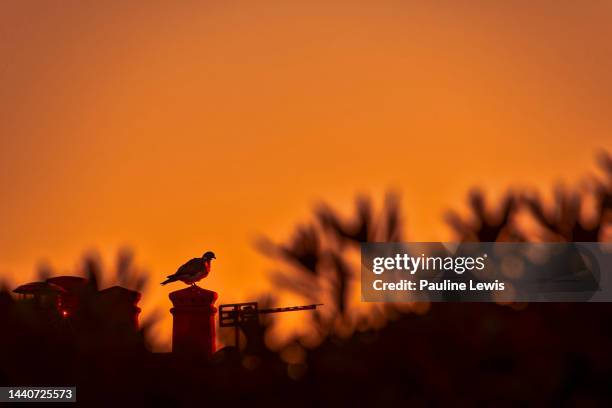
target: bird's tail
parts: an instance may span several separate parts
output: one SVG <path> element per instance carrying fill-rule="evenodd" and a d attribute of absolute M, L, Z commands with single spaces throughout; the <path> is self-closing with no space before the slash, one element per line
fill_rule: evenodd
<path fill-rule="evenodd" d="M 172 277 L 168 277 L 165 281 L 161 282 L 161 284 L 162 286 L 175 281 L 176 279 Z"/>

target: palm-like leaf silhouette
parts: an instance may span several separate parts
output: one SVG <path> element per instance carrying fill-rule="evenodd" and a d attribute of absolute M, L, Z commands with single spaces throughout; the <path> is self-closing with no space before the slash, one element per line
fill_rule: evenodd
<path fill-rule="evenodd" d="M 260 239 L 256 245 L 263 254 L 283 262 L 287 267 L 281 271 L 276 271 L 271 274 L 272 281 L 276 286 L 290 291 L 312 301 L 319 302 L 325 300 L 327 306 L 326 310 L 331 312 L 325 321 L 318 313 L 312 314 L 320 332 L 326 332 L 330 330 L 337 318 L 346 320 L 348 316 L 348 307 L 351 284 L 357 274 L 357 268 L 349 260 L 351 252 L 359 248 L 359 243 L 378 241 L 400 241 L 402 237 L 400 202 L 399 196 L 394 193 L 388 193 L 380 212 L 375 213 L 371 198 L 364 196 L 358 196 L 355 201 L 355 212 L 353 218 L 344 218 L 328 204 L 322 203 L 315 208 L 313 222 L 306 226 L 298 225 L 289 242 L 277 244 L 266 238 Z"/>
<path fill-rule="evenodd" d="M 602 233 L 608 222 L 609 213 L 612 209 L 612 157 L 605 152 L 600 155 L 598 162 L 606 175 L 606 180 L 602 181 L 594 178 L 591 193 L 596 203 L 590 222 L 582 219 L 582 210 L 588 197 L 584 193 L 569 190 L 561 185 L 557 187 L 554 194 L 554 202 L 548 209 L 538 194 L 524 195 L 522 199 L 534 219 L 545 229 L 546 233 L 544 238 L 572 242 L 598 242 L 602 237 Z"/>
<path fill-rule="evenodd" d="M 450 210 L 446 215 L 446 221 L 455 231 L 458 235 L 461 241 L 495 242 L 498 241 L 517 240 L 521 238 L 518 233 L 511 224 L 511 217 L 516 208 L 516 200 L 512 192 L 508 192 L 506 196 L 500 202 L 497 211 L 492 211 L 487 208 L 486 201 L 484 194 L 481 190 L 475 189 L 470 192 L 468 199 L 469 204 L 472 214 L 472 220 L 464 220 L 457 212 Z"/>
<path fill-rule="evenodd" d="M 319 205 L 315 212 L 321 226 L 333 235 L 338 238 L 340 243 L 358 244 L 362 242 L 370 242 L 374 237 L 374 231 L 372 209 L 372 204 L 370 198 L 363 196 L 358 196 L 355 201 L 356 212 L 353 220 L 343 221 L 336 211 L 328 205 L 324 203 Z"/>
<path fill-rule="evenodd" d="M 545 204 L 538 194 L 526 195 L 522 198 L 528 209 L 535 219 L 547 232 L 547 239 L 586 242 L 597 241 L 600 231 L 600 226 L 586 227 L 581 223 L 580 216 L 582 203 L 580 195 L 574 191 L 569 191 L 562 187 L 558 187 L 555 192 L 555 196 L 554 203 L 551 208 L 546 208 Z"/>

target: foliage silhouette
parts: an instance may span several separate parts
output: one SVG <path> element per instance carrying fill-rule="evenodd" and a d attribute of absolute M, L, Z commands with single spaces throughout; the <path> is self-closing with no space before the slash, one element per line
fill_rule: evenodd
<path fill-rule="evenodd" d="M 512 241 L 521 240 L 520 234 L 513 225 L 511 217 L 516 210 L 516 198 L 512 192 L 508 192 L 506 196 L 501 200 L 498 210 L 493 212 L 487 209 L 484 193 L 476 188 L 470 192 L 468 200 L 472 214 L 472 220 L 465 220 L 460 217 L 457 212 L 450 210 L 446 215 L 446 221 L 455 231 L 458 235 L 460 241 L 481 242 Z"/>
<path fill-rule="evenodd" d="M 606 175 L 606 181 L 601 181 L 596 178 L 592 179 L 593 185 L 590 192 L 586 193 L 576 190 L 569 190 L 559 185 L 555 190 L 555 197 L 552 208 L 547 208 L 538 194 L 524 195 L 523 200 L 532 215 L 545 230 L 544 238 L 548 240 L 559 240 L 571 242 L 596 242 L 600 239 L 604 229 L 609 222 L 609 214 L 612 209 L 612 156 L 602 151 L 599 157 L 599 163 Z M 584 219 L 582 212 L 590 195 L 596 203 L 590 221 Z"/>
<path fill-rule="evenodd" d="M 274 271 L 271 275 L 272 282 L 280 288 L 286 289 L 303 297 L 309 302 L 326 304 L 326 312 L 315 311 L 312 315 L 312 321 L 318 333 L 323 337 L 333 332 L 335 326 L 351 324 L 352 317 L 348 310 L 352 287 L 357 274 L 351 257 L 358 253 L 360 242 L 387 241 L 400 241 L 402 237 L 400 203 L 399 194 L 391 192 L 386 195 L 382 208 L 376 213 L 371 200 L 364 196 L 358 196 L 355 201 L 355 214 L 352 220 L 346 220 L 328 204 L 322 203 L 316 206 L 314 220 L 307 225 L 298 225 L 288 243 L 279 245 L 266 238 L 260 238 L 256 245 L 262 253 L 272 258 L 282 261 L 286 268 L 281 271 Z"/>
<path fill-rule="evenodd" d="M 358 197 L 354 217 L 346 219 L 329 205 L 317 205 L 312 222 L 297 227 L 288 243 L 275 243 L 263 237 L 257 244 L 260 250 L 283 265 L 271 278 L 280 290 L 289 290 L 315 302 L 326 302 L 325 312 L 314 314 L 311 322 L 321 339 L 315 344 L 296 337 L 278 353 L 266 349 L 264 339 L 271 326 L 269 319 L 245 330 L 246 341 L 240 353 L 233 346 L 218 351 L 211 362 L 148 352 L 140 333 L 127 332 L 124 347 L 104 348 L 104 324 L 95 306 L 95 294 L 108 276 L 94 256 L 85 262 L 84 271 L 89 283 L 81 293 L 87 327 L 85 335 L 74 335 L 78 322 L 40 313 L 43 305 L 15 300 L 6 287 L 0 293 L 0 323 L 4 333 L 0 338 L 0 383 L 4 385 L 77 385 L 79 402 L 92 406 L 116 404 L 143 406 L 157 404 L 187 406 L 209 404 L 264 406 L 353 406 L 398 404 L 427 405 L 610 405 L 609 380 L 612 376 L 611 340 L 612 306 L 608 304 L 461 304 L 395 304 L 375 305 L 366 316 L 355 316 L 351 302 L 358 265 L 353 262 L 361 241 L 402 241 L 403 222 L 398 195 L 390 193 L 378 212 L 370 199 Z M 537 239 L 519 230 L 514 217 L 525 211 L 548 233 L 575 239 L 579 219 L 575 204 L 557 203 L 558 207 L 571 207 L 569 215 L 547 210 L 544 201 L 510 194 L 493 208 L 486 205 L 483 192 L 477 191 L 470 194 L 471 220 L 451 215 L 449 221 L 462 240 Z M 608 178 L 591 183 L 590 194 L 599 199 L 595 218 L 599 240 L 609 225 L 612 161 L 607 154 L 600 159 Z M 143 290 L 147 279 L 135 276 L 131 255 L 120 260 L 111 281 Z M 564 197 L 572 203 L 577 192 L 567 192 Z"/>

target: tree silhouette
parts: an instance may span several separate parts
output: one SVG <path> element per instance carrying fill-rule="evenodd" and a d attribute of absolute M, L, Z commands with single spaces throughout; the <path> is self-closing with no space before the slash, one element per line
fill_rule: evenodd
<path fill-rule="evenodd" d="M 449 210 L 445 217 L 446 221 L 454 230 L 461 241 L 480 242 L 513 241 L 521 240 L 521 236 L 512 223 L 511 217 L 516 210 L 516 198 L 512 192 L 508 192 L 500 202 L 497 210 L 492 210 L 487 207 L 484 193 L 478 189 L 473 189 L 468 196 L 468 201 L 472 215 L 471 219 L 463 219 L 455 210 Z"/>
<path fill-rule="evenodd" d="M 590 191 L 584 192 L 577 190 L 570 190 L 562 186 L 557 186 L 554 193 L 554 199 L 551 207 L 547 207 L 543 201 L 537 193 L 523 195 L 522 199 L 533 217 L 545 230 L 544 239 L 548 240 L 574 242 L 596 242 L 603 238 L 602 233 L 610 221 L 610 212 L 612 208 L 612 157 L 603 151 L 599 156 L 598 161 L 607 178 L 603 181 L 592 177 Z M 590 197 L 594 199 L 595 204 L 590 220 L 585 218 L 582 211 Z"/>
<path fill-rule="evenodd" d="M 298 225 L 288 243 L 273 243 L 269 238 L 260 238 L 256 245 L 262 253 L 272 258 L 282 261 L 284 268 L 271 274 L 271 280 L 279 288 L 288 290 L 312 302 L 322 302 L 326 304 L 325 316 L 319 311 L 313 312 L 313 323 L 322 335 L 333 333 L 335 325 L 348 323 L 351 317 L 348 308 L 351 291 L 358 269 L 351 257 L 358 253 L 360 242 L 381 242 L 402 241 L 402 220 L 399 195 L 390 191 L 385 197 L 382 208 L 376 213 L 370 197 L 358 196 L 355 200 L 355 211 L 353 216 L 349 218 L 342 217 L 332 206 L 322 202 L 314 208 L 314 220 L 307 225 Z"/>

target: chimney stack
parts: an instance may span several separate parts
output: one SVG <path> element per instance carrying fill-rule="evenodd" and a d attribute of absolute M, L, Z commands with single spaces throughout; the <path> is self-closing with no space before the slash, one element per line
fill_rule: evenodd
<path fill-rule="evenodd" d="M 190 355 L 198 355 L 210 358 L 216 350 L 215 317 L 217 310 L 214 304 L 218 296 L 216 292 L 211 291 L 195 286 L 190 287 L 170 293 L 169 297 L 174 306 L 170 311 L 173 316 L 172 351 L 177 354 Z"/>

